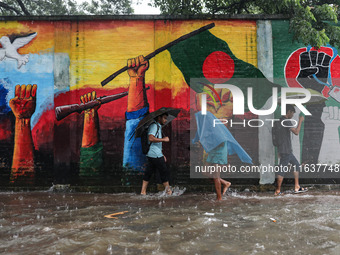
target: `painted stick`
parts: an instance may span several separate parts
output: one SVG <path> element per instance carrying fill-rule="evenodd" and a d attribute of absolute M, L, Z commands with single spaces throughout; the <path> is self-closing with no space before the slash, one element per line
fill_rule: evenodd
<path fill-rule="evenodd" d="M 97 98 L 94 100 L 87 103 L 75 104 L 60 106 L 55 108 L 55 112 L 56 118 L 59 121 L 71 114 L 75 112 L 80 113 L 85 110 L 92 108 L 100 104 L 103 104 L 119 99 L 128 95 L 128 91 L 121 93 Z M 150 87 L 145 88 L 145 90 L 151 89 L 150 88 Z"/>
<path fill-rule="evenodd" d="M 185 40 L 206 30 L 213 28 L 215 25 L 216 24 L 212 23 L 198 29 L 191 32 L 182 36 L 175 40 L 155 50 L 155 51 L 144 57 L 144 59 L 148 60 L 152 58 L 161 52 L 175 45 L 180 42 Z M 129 67 L 125 66 L 111 75 L 101 82 L 101 85 L 104 86 L 112 80 L 117 76 L 122 73 L 128 70 L 128 68 Z"/>

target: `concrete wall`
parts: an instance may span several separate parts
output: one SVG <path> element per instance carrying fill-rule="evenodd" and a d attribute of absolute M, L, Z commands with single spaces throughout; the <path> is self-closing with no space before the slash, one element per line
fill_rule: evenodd
<path fill-rule="evenodd" d="M 122 17 L 34 18 L 30 20 L 9 18 L 0 22 L 0 143 L 0 168 L 2 185 L 15 185 L 30 184 L 38 186 L 59 183 L 87 184 L 92 181 L 98 185 L 129 185 L 133 176 L 137 176 L 144 171 L 146 160 L 140 149 L 139 140 L 130 139 L 132 132 L 146 111 L 152 112 L 162 107 L 172 107 L 182 109 L 177 119 L 164 128 L 164 133 L 170 137 L 170 143 L 163 145 L 172 173 L 174 183 L 189 183 L 190 110 L 197 111 L 199 107 L 194 99 L 190 101 L 190 93 L 200 94 L 203 88 L 190 85 L 190 78 L 202 78 L 210 82 L 217 77 L 226 82 L 231 78 L 264 78 L 271 84 L 277 84 L 283 87 L 311 87 L 296 80 L 303 70 L 322 67 L 312 61 L 310 66 L 301 66 L 301 53 L 313 52 L 330 56 L 332 61 L 322 68 L 330 84 L 338 86 L 340 59 L 335 48 L 327 45 L 318 50 L 308 48 L 293 41 L 288 31 L 289 21 L 282 19 L 262 19 L 253 16 L 211 20 L 203 19 L 167 19 L 148 17 Z M 316 84 L 315 90 L 326 98 L 323 102 L 310 106 L 313 116 L 306 119 L 300 136 L 293 140 L 294 153 L 301 162 L 334 164 L 339 162 L 339 103 L 328 94 L 329 90 L 325 85 Z M 271 129 L 268 125 L 261 128 L 239 128 L 228 127 L 236 139 L 252 159 L 254 164 L 275 164 L 277 156 L 271 142 Z M 147 55 L 162 46 L 209 23 L 216 23 L 213 28 L 158 54 L 147 63 L 143 62 L 133 70 L 125 71 L 103 87 L 100 83 L 111 74 L 127 65 L 129 59 Z M 57 107 L 94 101 L 96 97 L 118 94 L 129 91 L 130 95 L 79 113 L 75 112 L 60 120 L 56 120 L 55 111 Z M 243 116 L 234 116 L 232 112 L 233 100 L 228 90 L 217 90 L 221 100 L 221 107 L 216 107 L 215 98 L 208 98 L 210 110 L 216 117 L 239 120 L 259 118 L 248 112 Z M 259 174 L 255 182 L 271 183 L 275 180 L 273 174 Z M 258 95 L 268 95 L 264 88 L 256 87 Z M 236 156 L 231 156 L 228 163 L 240 164 Z M 144 96 L 140 89 L 144 86 L 149 88 Z"/>

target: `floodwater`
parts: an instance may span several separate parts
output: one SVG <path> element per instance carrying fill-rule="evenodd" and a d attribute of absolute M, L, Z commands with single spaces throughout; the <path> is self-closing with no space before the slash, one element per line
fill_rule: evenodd
<path fill-rule="evenodd" d="M 63 193 L 43 192 L 12 192 L 0 193 L 0 254 L 134 254 L 340 254 L 340 192 L 335 190 L 331 191 L 322 191 L 318 190 L 296 195 L 290 194 L 275 198 L 271 193 L 231 192 L 220 202 L 215 202 L 215 194 L 211 193 L 202 194 L 192 193 L 168 197 L 160 193 L 143 197 L 134 193 L 122 194 Z M 103 216 L 121 212 L 109 219 Z"/>

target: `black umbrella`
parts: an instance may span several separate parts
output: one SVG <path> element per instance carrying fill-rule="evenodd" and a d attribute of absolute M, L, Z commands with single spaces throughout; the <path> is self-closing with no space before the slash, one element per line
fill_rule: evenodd
<path fill-rule="evenodd" d="M 180 109 L 163 107 L 145 116 L 139 123 L 136 129 L 135 130 L 135 137 L 140 137 L 145 129 L 147 129 L 150 125 L 150 124 L 154 122 L 157 117 L 163 115 L 164 113 L 168 113 L 168 116 L 167 121 L 164 125 L 164 126 L 171 122 L 174 118 L 175 119 L 180 111 Z"/>

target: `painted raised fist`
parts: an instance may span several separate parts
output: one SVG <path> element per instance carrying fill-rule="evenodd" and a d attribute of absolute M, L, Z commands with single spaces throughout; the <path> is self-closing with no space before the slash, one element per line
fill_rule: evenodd
<path fill-rule="evenodd" d="M 96 94 L 95 90 L 94 92 L 93 90 L 92 93 L 88 93 L 83 95 L 80 97 L 80 101 L 84 104 L 89 102 L 94 101 L 97 99 Z M 90 109 L 85 110 L 85 113 L 89 113 L 93 108 L 93 110 L 97 110 L 99 109 L 101 105 L 100 104 Z"/>
<path fill-rule="evenodd" d="M 26 119 L 31 118 L 31 117 L 35 111 L 36 105 L 36 96 L 37 86 L 35 83 L 33 86 L 29 85 L 17 85 L 15 88 L 15 97 L 10 100 L 9 104 L 14 114 L 17 119 Z"/>
<path fill-rule="evenodd" d="M 319 52 L 314 50 L 310 50 L 312 51 L 307 51 L 300 54 L 300 71 L 297 77 L 297 81 L 305 88 L 310 88 L 316 90 L 320 92 L 325 88 L 328 84 L 329 86 L 328 79 L 330 68 L 331 61 L 332 57 L 327 54 L 323 52 Z"/>
<path fill-rule="evenodd" d="M 324 107 L 322 112 L 321 119 L 325 126 L 325 128 L 323 136 L 322 145 L 320 150 L 319 161 L 322 163 L 334 164 L 339 162 L 340 158 L 339 153 L 337 153 L 340 149 L 339 135 L 340 119 L 340 112 L 338 106 L 330 106 L 328 107 Z"/>
<path fill-rule="evenodd" d="M 128 69 L 128 73 L 130 77 L 139 77 L 144 76 L 149 67 L 149 63 L 147 59 L 146 61 L 144 58 L 145 57 L 141 55 L 135 58 L 129 59 L 128 58 L 127 65 Z"/>

